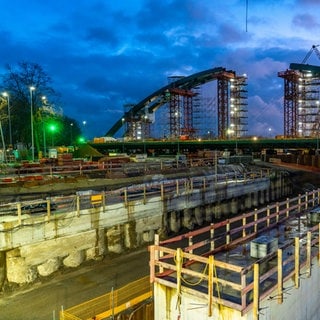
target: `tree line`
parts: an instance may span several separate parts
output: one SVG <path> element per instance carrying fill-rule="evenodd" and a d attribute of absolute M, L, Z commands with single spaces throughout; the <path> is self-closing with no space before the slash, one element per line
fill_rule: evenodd
<path fill-rule="evenodd" d="M 53 146 L 69 146 L 77 144 L 81 136 L 81 128 L 78 122 L 74 119 L 63 114 L 61 104 L 59 101 L 60 95 L 56 92 L 52 86 L 52 80 L 49 75 L 45 72 L 40 64 L 28 62 L 19 62 L 16 66 L 8 65 L 5 66 L 5 72 L 2 76 L 2 82 L 0 85 L 2 93 L 0 103 L 0 129 L 2 149 L 7 148 L 13 149 L 22 148 L 29 150 L 34 146 L 34 150 L 36 154 L 40 151 L 44 152 Z"/>

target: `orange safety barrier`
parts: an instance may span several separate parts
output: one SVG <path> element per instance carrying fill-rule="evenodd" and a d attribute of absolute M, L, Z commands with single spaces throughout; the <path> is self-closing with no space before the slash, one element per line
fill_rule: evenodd
<path fill-rule="evenodd" d="M 131 283 L 119 289 L 85 302 L 79 305 L 60 311 L 60 320 L 74 320 L 105 319 L 113 315 L 116 315 L 145 301 L 152 297 L 152 286 L 150 283 L 149 276 L 147 276 Z"/>

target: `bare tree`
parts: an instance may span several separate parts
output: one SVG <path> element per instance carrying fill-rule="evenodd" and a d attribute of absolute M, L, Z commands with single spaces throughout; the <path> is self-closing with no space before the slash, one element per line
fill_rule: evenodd
<path fill-rule="evenodd" d="M 3 76 L 2 89 L 10 95 L 12 139 L 14 145 L 20 142 L 30 149 L 32 143 L 31 124 L 31 109 L 32 113 L 35 146 L 37 151 L 42 150 L 42 146 L 46 144 L 45 124 L 49 123 L 51 118 L 55 119 L 64 124 L 64 117 L 61 113 L 57 111 L 55 106 L 59 106 L 59 96 L 51 86 L 52 80 L 39 64 L 28 62 L 19 62 L 16 66 L 6 65 L 6 72 Z M 61 129 L 62 134 L 57 142 L 62 143 L 64 139 L 69 142 L 70 134 L 64 138 L 63 133 L 66 130 Z M 5 136 L 8 136 L 8 125 L 4 126 Z M 2 110 L 0 105 L 0 118 L 2 118 L 1 114 L 5 114 Z M 68 122 L 76 123 L 76 121 L 68 118 Z"/>

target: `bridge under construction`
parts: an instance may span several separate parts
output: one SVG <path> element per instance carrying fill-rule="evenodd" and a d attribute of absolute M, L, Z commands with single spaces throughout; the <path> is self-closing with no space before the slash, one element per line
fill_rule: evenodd
<path fill-rule="evenodd" d="M 114 136 L 122 128 L 123 139 L 130 141 L 136 141 L 154 138 L 162 138 L 172 140 L 180 139 L 184 140 L 188 139 L 195 140 L 199 138 L 216 139 L 222 140 L 243 138 L 248 136 L 248 105 L 247 74 L 239 75 L 234 71 L 221 67 L 217 67 L 187 76 L 172 76 L 168 78 L 169 84 L 157 90 L 136 104 L 128 104 L 124 106 L 124 115 L 107 131 L 106 136 Z M 307 64 L 308 59 L 314 51 L 320 60 L 320 52 L 317 45 L 313 45 L 301 63 L 291 63 L 287 70 L 278 72 L 278 76 L 284 80 L 283 106 L 284 124 L 283 138 L 296 138 L 319 137 L 320 109 L 320 67 Z M 215 81 L 217 82 L 216 88 L 212 86 L 206 89 L 207 85 Z M 210 99 L 205 95 L 206 90 L 210 91 Z"/>

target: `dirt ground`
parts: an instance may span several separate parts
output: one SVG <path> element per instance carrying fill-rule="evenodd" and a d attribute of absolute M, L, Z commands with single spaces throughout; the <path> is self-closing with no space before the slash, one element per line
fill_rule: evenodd
<path fill-rule="evenodd" d="M 149 254 L 146 248 L 134 252 L 114 257 L 107 257 L 101 261 L 92 262 L 73 270 L 66 270 L 44 281 L 32 285 L 19 288 L 12 292 L 0 293 L 0 320 L 58 320 L 61 308 L 66 309 L 73 306 L 107 293 L 117 289 L 129 283 L 145 276 L 149 275 Z"/>

